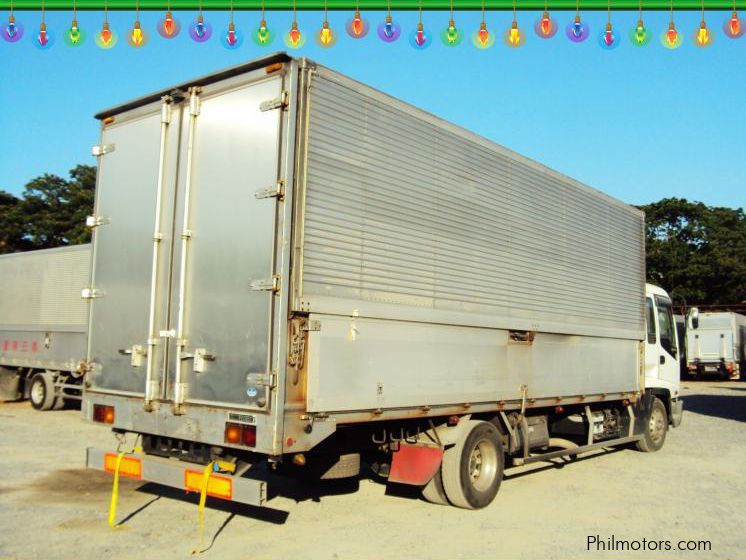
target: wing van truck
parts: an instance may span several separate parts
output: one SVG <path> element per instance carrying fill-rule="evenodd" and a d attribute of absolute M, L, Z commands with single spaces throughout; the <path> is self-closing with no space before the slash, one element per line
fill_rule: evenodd
<path fill-rule="evenodd" d="M 81 401 L 83 378 L 85 374 L 88 309 L 86 301 L 81 298 L 81 291 L 88 282 L 90 270 L 91 250 L 90 243 L 72 246 L 0 255 L 0 400 L 28 399 L 36 410 L 62 409 L 66 402 Z"/>
<path fill-rule="evenodd" d="M 429 502 L 481 509 L 495 499 L 506 465 L 520 465 L 609 446 L 631 444 L 646 452 L 661 449 L 669 426 L 681 422 L 677 337 L 666 291 L 645 284 L 644 213 L 474 134 L 311 61 L 279 53 L 171 87 L 100 113 L 101 140 L 93 150 L 99 161 L 91 280 L 86 292 L 91 296 L 84 416 L 140 443 L 132 454 L 88 448 L 87 466 L 253 505 L 265 505 L 270 470 L 314 480 L 357 476 L 364 462 L 387 481 L 418 486 Z"/>

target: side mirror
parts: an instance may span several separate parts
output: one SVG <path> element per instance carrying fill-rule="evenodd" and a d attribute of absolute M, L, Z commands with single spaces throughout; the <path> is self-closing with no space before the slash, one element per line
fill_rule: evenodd
<path fill-rule="evenodd" d="M 699 320 L 699 311 L 697 307 L 693 307 L 688 311 L 687 315 L 688 321 L 687 321 L 689 328 L 696 329 L 698 328 Z"/>

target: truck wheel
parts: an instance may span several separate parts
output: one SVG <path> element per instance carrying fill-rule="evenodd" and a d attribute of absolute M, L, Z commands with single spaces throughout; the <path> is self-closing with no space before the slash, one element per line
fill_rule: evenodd
<path fill-rule="evenodd" d="M 491 503 L 498 491 L 503 475 L 505 457 L 497 428 L 492 423 L 470 420 L 461 436 L 455 445 L 445 451 L 441 469 L 444 488 L 449 502 L 455 506 L 470 509 L 476 509 L 484 507 Z"/>
<path fill-rule="evenodd" d="M 431 503 L 439 505 L 450 505 L 444 489 L 441 469 L 439 468 L 433 478 L 422 489 L 422 495 L 425 500 Z"/>
<path fill-rule="evenodd" d="M 53 377 L 49 372 L 35 374 L 31 380 L 29 393 L 29 397 L 31 404 L 34 409 L 43 411 L 50 410 L 54 405 L 56 399 L 55 395 Z"/>
<path fill-rule="evenodd" d="M 655 452 L 662 448 L 664 444 L 668 427 L 668 419 L 666 409 L 664 405 L 660 399 L 654 398 L 644 434 L 644 437 L 637 442 L 636 446 L 638 450 L 645 452 Z"/>

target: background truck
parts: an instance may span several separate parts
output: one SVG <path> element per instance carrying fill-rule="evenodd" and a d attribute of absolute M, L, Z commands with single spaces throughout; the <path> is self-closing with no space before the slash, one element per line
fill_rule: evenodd
<path fill-rule="evenodd" d="M 687 368 L 689 373 L 696 376 L 719 375 L 738 380 L 746 365 L 746 316 L 731 312 L 699 312 L 698 308 L 693 308 L 688 315 L 687 320 L 686 344 L 687 354 Z"/>
<path fill-rule="evenodd" d="M 611 445 L 632 443 L 649 452 L 662 447 L 669 423 L 680 422 L 678 345 L 669 298 L 661 288 L 645 288 L 644 213 L 471 133 L 315 63 L 280 53 L 179 85 L 102 112 L 95 216 L 91 316 L 84 412 L 86 418 L 140 439 L 142 452 L 125 455 L 89 448 L 87 466 L 254 505 L 267 502 L 266 467 L 310 479 L 357 476 L 362 460 L 388 481 L 419 486 L 429 501 L 469 508 L 485 507 L 496 496 L 506 461 L 523 464 Z"/>
<path fill-rule="evenodd" d="M 66 400 L 80 400 L 86 352 L 88 309 L 86 301 L 81 298 L 81 289 L 87 285 L 90 271 L 91 244 L 73 246 L 12 254 L 0 255 L 0 399 L 5 400 L 29 398 L 33 407 L 42 411 L 62 407 Z"/>

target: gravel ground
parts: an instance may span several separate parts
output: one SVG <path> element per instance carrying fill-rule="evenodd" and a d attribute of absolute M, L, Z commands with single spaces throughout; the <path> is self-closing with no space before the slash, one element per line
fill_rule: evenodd
<path fill-rule="evenodd" d="M 471 558 L 743 558 L 746 541 L 746 477 L 746 383 L 685 382 L 685 411 L 683 426 L 670 432 L 663 451 L 647 455 L 630 449 L 597 453 L 566 464 L 546 464 L 508 472 L 497 499 L 487 508 L 474 512 L 426 504 L 406 488 L 389 488 L 371 479 L 311 488 L 290 481 L 275 489 L 281 494 L 261 509 L 210 500 L 206 514 L 203 558 L 429 558 L 438 559 Z M 113 531 L 106 525 L 111 476 L 84 469 L 85 446 L 113 447 L 113 437 L 105 428 L 84 423 L 76 410 L 38 413 L 27 403 L 0 403 L 0 558 L 150 558 L 189 557 L 199 542 L 196 496 L 152 484 L 122 480 L 119 512 L 122 526 Z M 711 551 L 602 552 L 586 544 L 590 535 L 605 541 L 613 537 L 628 540 L 669 540 L 675 548 L 680 540 L 710 540 Z"/>

